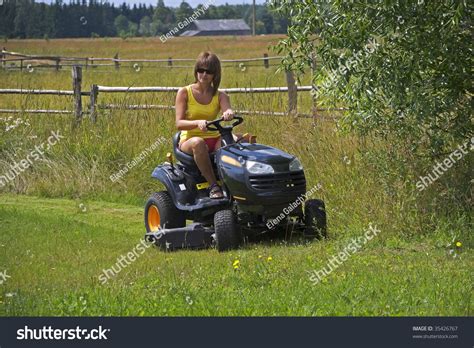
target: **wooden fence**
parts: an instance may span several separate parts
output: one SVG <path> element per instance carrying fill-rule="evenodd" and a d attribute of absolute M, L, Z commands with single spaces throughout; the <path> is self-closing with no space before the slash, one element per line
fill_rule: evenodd
<path fill-rule="evenodd" d="M 76 57 L 47 56 L 31 55 L 7 51 L 5 47 L 1 51 L 0 59 L 2 66 L 6 69 L 12 69 L 8 66 L 8 62 L 20 62 L 20 66 L 15 68 L 21 70 L 39 67 L 46 67 L 53 68 L 57 71 L 66 66 L 72 66 L 72 90 L 47 90 L 25 89 L 0 89 L 0 94 L 12 94 L 72 96 L 74 101 L 72 110 L 28 110 L 0 109 L 0 113 L 19 113 L 26 112 L 31 113 L 74 114 L 77 122 L 81 120 L 84 114 L 82 104 L 82 96 L 90 97 L 89 110 L 88 112 L 92 120 L 96 120 L 98 109 L 108 109 L 123 108 L 133 110 L 156 109 L 173 109 L 175 106 L 165 105 L 128 105 L 98 104 L 99 93 L 132 93 L 155 92 L 177 92 L 180 87 L 119 87 L 103 86 L 92 84 L 89 91 L 82 91 L 82 69 L 94 68 L 100 66 L 114 66 L 117 71 L 123 63 L 166 63 L 166 67 L 175 68 L 184 67 L 192 69 L 192 65 L 182 66 L 175 63 L 194 63 L 196 59 L 174 59 L 170 57 L 166 59 L 119 59 L 118 53 L 112 58 Z M 220 89 L 227 93 L 245 93 L 249 94 L 258 93 L 279 93 L 286 92 L 288 96 L 288 112 L 251 111 L 245 110 L 235 110 L 242 114 L 271 115 L 282 116 L 290 114 L 299 117 L 315 117 L 318 111 L 341 111 L 345 108 L 331 109 L 316 108 L 316 101 L 315 97 L 317 89 L 316 85 L 306 86 L 297 86 L 292 72 L 286 72 L 287 87 L 228 88 Z M 313 96 L 311 114 L 302 114 L 297 112 L 297 94 L 299 92 L 311 92 Z M 250 62 L 263 62 L 263 68 L 269 68 L 273 60 L 280 60 L 284 57 L 270 57 L 265 53 L 262 58 L 222 59 L 222 64 L 231 63 L 246 64 Z M 313 56 L 311 70 L 313 74 L 316 68 L 316 60 Z M 33 62 L 38 65 L 25 65 L 26 62 Z M 53 62 L 53 64 L 39 64 L 37 62 Z"/>
<path fill-rule="evenodd" d="M 111 109 L 122 108 L 133 110 L 156 109 L 173 109 L 175 106 L 165 105 L 128 105 L 98 104 L 99 95 L 103 93 L 114 93 L 177 92 L 180 87 L 123 87 L 101 86 L 96 84 L 92 84 L 89 91 L 82 91 L 82 67 L 78 66 L 72 66 L 72 90 L 51 90 L 29 89 L 0 89 L 0 94 L 52 95 L 73 97 L 73 110 L 28 110 L 0 109 L 0 113 L 46 113 L 59 114 L 63 113 L 74 114 L 76 121 L 80 122 L 84 114 L 88 113 L 91 119 L 95 122 L 97 115 L 97 109 Z M 235 110 L 242 114 L 271 115 L 282 116 L 290 114 L 297 117 L 314 117 L 317 111 L 328 111 L 325 109 L 316 109 L 313 98 L 313 105 L 312 114 L 301 114 L 297 113 L 297 92 L 309 92 L 315 89 L 315 86 L 296 86 L 292 72 L 286 72 L 287 87 L 226 88 L 220 89 L 228 94 L 243 93 L 249 94 L 256 93 L 279 93 L 286 92 L 288 95 L 288 112 L 282 112 L 255 111 L 241 110 Z M 88 112 L 83 112 L 82 97 L 84 96 L 89 97 L 90 100 Z M 332 111 L 338 111 L 336 108 Z"/>
<path fill-rule="evenodd" d="M 113 57 L 108 58 L 92 57 L 72 57 L 56 56 L 30 55 L 17 52 L 12 52 L 3 47 L 0 56 L 1 68 L 22 71 L 37 68 L 50 68 L 59 71 L 64 67 L 77 66 L 87 69 L 101 67 L 113 67 L 118 71 L 123 64 L 135 68 L 137 64 L 150 63 L 156 63 L 156 67 L 181 68 L 192 68 L 196 59 L 178 58 L 169 57 L 166 59 L 120 59 L 118 53 Z M 271 57 L 265 52 L 262 57 L 256 58 L 228 59 L 221 59 L 223 66 L 238 64 L 248 64 L 254 62 L 265 68 L 279 64 L 271 64 L 271 61 L 277 60 L 279 61 L 284 57 L 276 56 Z M 179 65 L 184 63 L 189 65 Z"/>

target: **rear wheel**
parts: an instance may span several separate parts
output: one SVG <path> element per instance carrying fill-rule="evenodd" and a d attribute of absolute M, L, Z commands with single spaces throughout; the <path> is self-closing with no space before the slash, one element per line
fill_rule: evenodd
<path fill-rule="evenodd" d="M 315 237 L 319 239 L 326 238 L 328 237 L 327 232 L 327 222 L 325 205 L 322 200 L 315 199 L 311 199 L 306 201 L 304 211 L 305 233 L 305 237 L 313 238 Z"/>
<path fill-rule="evenodd" d="M 148 233 L 152 232 L 156 232 L 161 228 L 172 228 L 183 227 L 186 225 L 186 221 L 184 213 L 176 208 L 168 192 L 164 191 L 159 191 L 150 196 L 145 206 L 145 226 Z"/>
<path fill-rule="evenodd" d="M 217 250 L 221 252 L 237 248 L 240 244 L 241 240 L 240 226 L 238 225 L 236 217 L 234 213 L 231 209 L 225 209 L 215 213 L 214 218 L 215 238 Z"/>

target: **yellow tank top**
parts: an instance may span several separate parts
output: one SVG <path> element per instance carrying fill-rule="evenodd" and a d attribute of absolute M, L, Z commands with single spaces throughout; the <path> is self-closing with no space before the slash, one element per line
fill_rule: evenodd
<path fill-rule="evenodd" d="M 216 119 L 220 109 L 218 94 L 214 95 L 210 103 L 208 104 L 202 104 L 198 103 L 194 97 L 192 92 L 191 85 L 186 87 L 187 91 L 187 98 L 188 96 L 186 115 L 186 120 L 204 120 L 211 121 Z M 192 137 L 211 138 L 219 137 L 220 135 L 218 131 L 211 131 L 203 132 L 198 128 L 190 130 L 185 130 L 181 131 L 180 142 L 188 139 Z"/>

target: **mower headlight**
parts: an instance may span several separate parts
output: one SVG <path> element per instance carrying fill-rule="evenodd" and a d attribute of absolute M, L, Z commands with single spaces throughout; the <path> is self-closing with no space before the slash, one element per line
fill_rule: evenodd
<path fill-rule="evenodd" d="M 267 164 L 262 163 L 253 161 L 246 161 L 246 167 L 248 171 L 252 174 L 273 174 L 274 170 L 272 166 Z"/>
<path fill-rule="evenodd" d="M 299 171 L 303 170 L 303 167 L 301 163 L 298 158 L 294 158 L 290 163 L 289 166 L 289 170 L 292 171 Z"/>
<path fill-rule="evenodd" d="M 242 164 L 237 160 L 229 156 L 225 155 L 224 154 L 221 158 L 221 161 L 225 163 L 229 164 L 236 167 L 242 167 Z"/>

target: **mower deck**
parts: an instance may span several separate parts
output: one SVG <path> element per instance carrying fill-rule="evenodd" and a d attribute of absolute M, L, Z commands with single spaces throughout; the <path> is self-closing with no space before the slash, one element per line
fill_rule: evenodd
<path fill-rule="evenodd" d="M 150 232 L 145 234 L 145 238 L 150 242 L 152 242 L 160 248 L 168 250 L 189 248 L 193 249 L 200 248 L 204 248 L 211 245 L 212 241 L 212 235 L 215 231 L 211 228 L 208 228 L 199 223 L 194 223 L 181 228 L 173 228 L 169 229 L 163 228 L 156 232 Z"/>

